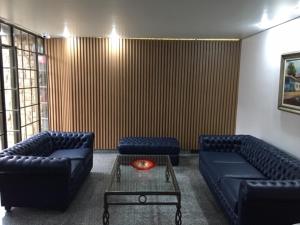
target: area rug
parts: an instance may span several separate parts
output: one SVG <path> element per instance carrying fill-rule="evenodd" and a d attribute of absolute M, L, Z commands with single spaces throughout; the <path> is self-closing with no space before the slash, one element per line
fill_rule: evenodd
<path fill-rule="evenodd" d="M 102 225 L 103 201 L 103 196 L 116 154 L 102 153 L 94 153 L 94 166 L 92 171 L 68 209 L 64 212 L 24 208 L 13 208 L 11 213 L 6 213 L 2 207 L 0 213 L 2 220 L 2 225 Z M 227 225 L 228 223 L 222 211 L 218 206 L 209 190 L 198 169 L 198 154 L 183 154 L 180 158 L 180 165 L 174 168 L 181 192 L 182 196 L 182 225 Z M 175 206 L 113 206 L 109 208 L 111 225 L 175 225 Z"/>

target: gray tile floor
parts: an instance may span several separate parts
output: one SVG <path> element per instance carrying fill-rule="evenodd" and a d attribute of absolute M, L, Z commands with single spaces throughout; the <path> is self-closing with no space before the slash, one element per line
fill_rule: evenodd
<path fill-rule="evenodd" d="M 116 153 L 94 153 L 94 166 L 92 172 L 84 183 L 76 197 L 67 210 L 63 213 L 58 211 L 23 208 L 13 208 L 11 213 L 6 213 L 3 207 L 0 210 L 0 225 L 97 225 L 102 224 L 103 200 L 103 194 L 114 161 L 116 157 Z M 198 169 L 198 154 L 183 154 L 180 159 L 180 166 L 174 168 L 176 175 L 182 194 L 182 207 L 183 225 L 226 225 L 228 224 L 221 210 L 217 205 L 200 173 Z M 144 206 L 140 207 L 124 206 L 116 206 L 110 208 L 110 224 L 115 225 L 168 225 L 174 224 L 175 207 L 169 206 Z"/>

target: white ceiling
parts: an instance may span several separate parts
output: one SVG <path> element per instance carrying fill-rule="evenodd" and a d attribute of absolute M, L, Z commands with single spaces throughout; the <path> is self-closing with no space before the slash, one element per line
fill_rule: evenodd
<path fill-rule="evenodd" d="M 300 8 L 295 8 L 299 4 L 299 0 L 0 0 L 0 17 L 9 21 L 27 28 L 37 33 L 48 33 L 52 36 L 61 36 L 66 25 L 71 33 L 77 36 L 82 36 L 103 37 L 108 35 L 114 24 L 118 33 L 125 37 L 140 38 L 243 38 L 260 31 L 264 29 L 257 27 L 265 11 L 270 21 L 267 26 L 272 26 L 300 16 Z"/>

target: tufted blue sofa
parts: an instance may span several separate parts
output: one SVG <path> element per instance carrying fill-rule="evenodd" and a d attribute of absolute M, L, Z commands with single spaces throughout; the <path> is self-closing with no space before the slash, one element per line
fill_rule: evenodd
<path fill-rule="evenodd" d="M 300 161 L 285 153 L 273 146 L 257 138 L 247 135 L 235 135 L 231 136 L 199 136 L 199 164 L 200 170 L 209 187 L 224 210 L 231 224 L 238 225 L 288 225 L 300 222 Z"/>
<path fill-rule="evenodd" d="M 93 164 L 93 149 L 94 133 L 58 132 L 43 132 L 34 136 L 7 149 L 0 153 L 0 181 L 1 203 L 8 211 L 13 207 L 26 207 L 49 208 L 65 210 L 76 193 L 84 179 L 89 173 Z"/>
<path fill-rule="evenodd" d="M 178 140 L 176 138 L 166 137 L 124 137 L 126 138 L 121 138 L 118 145 L 118 149 L 120 154 L 139 154 L 143 155 L 145 154 L 149 154 L 158 155 L 156 154 L 165 155 L 169 155 L 172 165 L 178 165 L 179 163 L 179 156 L 180 148 Z"/>

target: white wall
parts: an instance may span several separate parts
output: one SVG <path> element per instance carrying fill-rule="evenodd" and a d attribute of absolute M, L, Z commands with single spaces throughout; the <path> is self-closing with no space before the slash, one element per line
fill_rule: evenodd
<path fill-rule="evenodd" d="M 238 102 L 236 134 L 251 134 L 295 155 L 300 159 L 300 115 L 278 110 L 277 108 L 280 68 L 281 54 L 291 52 L 300 51 L 300 18 L 284 24 L 243 40 L 242 42 L 241 59 Z"/>

